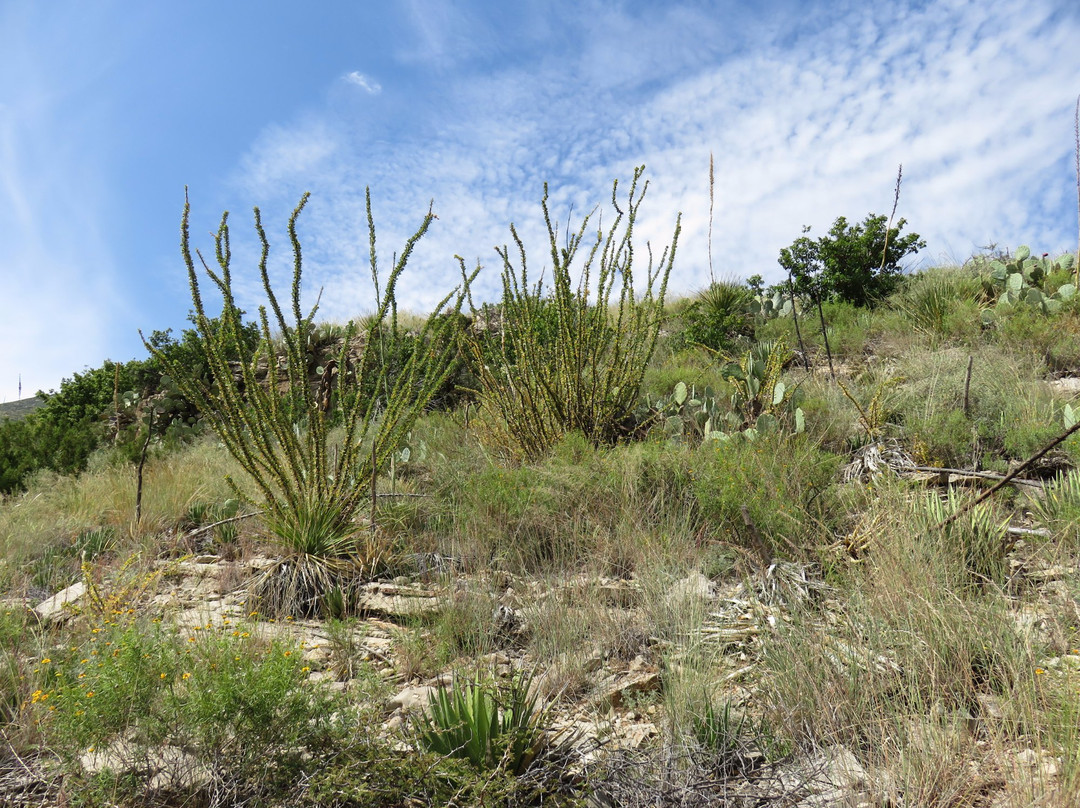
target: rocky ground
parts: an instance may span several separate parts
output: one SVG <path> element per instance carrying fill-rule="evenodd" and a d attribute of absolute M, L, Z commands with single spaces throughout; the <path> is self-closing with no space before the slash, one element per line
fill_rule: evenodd
<path fill-rule="evenodd" d="M 837 745 L 768 764 L 760 748 L 731 748 L 727 762 L 706 775 L 702 769 L 680 765 L 681 751 L 666 742 L 663 688 L 678 675 L 681 657 L 707 646 L 725 668 L 716 675 L 733 709 L 751 716 L 758 707 L 758 660 L 778 625 L 789 619 L 789 610 L 809 598 L 818 599 L 828 620 L 832 593 L 804 566 L 777 563 L 749 579 L 718 583 L 698 573 L 670 584 L 664 592 L 646 592 L 636 579 L 578 577 L 554 583 L 505 578 L 490 617 L 493 633 L 501 637 L 500 649 L 479 659 L 458 660 L 451 668 L 491 671 L 504 678 L 515 671 L 539 671 L 534 683 L 552 706 L 546 723 L 552 735 L 574 739 L 577 767 L 595 786 L 593 805 L 783 805 L 797 808 L 906 806 L 891 772 L 864 768 L 852 750 Z M 360 595 L 362 618 L 332 630 L 320 620 L 262 619 L 247 610 L 245 582 L 271 561 L 261 556 L 239 561 L 205 556 L 157 562 L 161 573 L 142 606 L 185 632 L 230 625 L 299 646 L 311 682 L 345 692 L 370 693 L 373 673 L 381 683 L 382 731 L 391 736 L 407 728 L 410 715 L 425 708 L 431 692 L 452 682 L 452 669 L 426 674 L 410 662 L 403 646 L 408 636 L 425 631 L 423 618 L 437 613 L 471 582 L 461 575 L 448 584 L 407 577 L 365 585 Z M 694 629 L 675 641 L 628 630 L 624 647 L 583 649 L 574 667 L 587 673 L 587 682 L 571 682 L 559 660 L 536 660 L 524 649 L 532 624 L 544 618 L 545 600 L 573 606 L 576 597 L 602 605 L 622 626 L 638 626 L 646 598 L 661 598 L 670 609 L 698 615 Z M 1028 747 L 994 755 L 995 764 L 975 774 L 984 787 L 976 804 L 997 808 L 1062 804 L 1056 788 L 1061 761 L 1042 749 Z M 0 805 L 61 805 L 48 769 L 29 762 L 23 769 L 8 773 L 0 790 Z M 927 744 L 981 744 L 981 724 L 1001 709 L 993 697 L 986 697 L 979 714 L 957 713 L 953 722 L 927 727 Z M 153 760 L 152 785 L 163 790 L 200 776 L 181 750 L 163 748 Z M 88 594 L 81 582 L 34 606 L 42 623 L 70 620 Z M 1024 567 L 1022 540 L 1012 562 L 1015 576 L 1051 590 L 1075 569 Z M 123 768 L 128 757 L 121 741 L 112 748 L 87 751 L 81 762 L 88 771 Z M 851 668 L 854 676 L 868 655 L 837 640 L 826 650 L 837 666 Z M 1080 678 L 1080 654 L 1045 660 L 1050 674 Z M 1031 607 L 1016 611 L 1018 626 L 1029 634 L 1040 631 L 1046 615 Z M 872 663 L 885 669 L 894 664 L 884 653 Z"/>

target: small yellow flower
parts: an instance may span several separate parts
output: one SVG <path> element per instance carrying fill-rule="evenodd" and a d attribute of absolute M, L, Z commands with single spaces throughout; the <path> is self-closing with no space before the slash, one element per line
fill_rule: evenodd
<path fill-rule="evenodd" d="M 305 666 L 301 668 L 301 672 L 303 673 L 307 673 L 311 670 L 309 666 Z"/>
<path fill-rule="evenodd" d="M 166 679 L 166 675 L 163 671 L 159 676 L 161 680 L 165 680 Z"/>
<path fill-rule="evenodd" d="M 94 692 L 93 691 L 88 691 L 86 694 L 87 699 L 88 698 L 92 698 L 94 696 Z"/>
<path fill-rule="evenodd" d="M 1045 670 L 1041 668 L 1036 668 L 1035 671 L 1036 675 L 1041 675 L 1045 674 Z"/>
<path fill-rule="evenodd" d="M 182 674 L 182 679 L 185 680 L 191 678 L 191 674 L 188 672 L 186 672 Z"/>
<path fill-rule="evenodd" d="M 49 664 L 51 663 L 51 659 L 47 657 L 41 660 L 42 664 Z"/>
<path fill-rule="evenodd" d="M 87 664 L 89 663 L 89 659 L 85 658 L 80 660 L 80 664 Z"/>
<path fill-rule="evenodd" d="M 194 636 L 188 638 L 188 642 L 190 643 L 194 643 L 196 640 Z"/>
<path fill-rule="evenodd" d="M 292 652 L 290 651 L 285 651 L 284 654 L 285 657 L 287 657 L 291 656 Z"/>

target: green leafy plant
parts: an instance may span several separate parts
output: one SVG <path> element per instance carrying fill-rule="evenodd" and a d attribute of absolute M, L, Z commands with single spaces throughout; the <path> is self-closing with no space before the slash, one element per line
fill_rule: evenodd
<path fill-rule="evenodd" d="M 207 275 L 222 297 L 222 312 L 216 323 L 207 316 L 189 241 L 190 204 L 185 201 L 182 229 L 182 252 L 188 273 L 198 333 L 209 373 L 197 373 L 148 341 L 143 342 L 165 368 L 170 381 L 196 407 L 261 493 L 269 534 L 285 552 L 285 557 L 259 577 L 254 593 L 283 611 L 314 609 L 318 590 L 375 573 L 384 557 L 380 546 L 361 543 L 355 515 L 367 502 L 372 476 L 387 463 L 431 398 L 449 376 L 456 358 L 460 308 L 473 276 L 440 301 L 418 334 L 405 333 L 398 325 L 395 288 L 415 246 L 435 217 L 430 210 L 399 256 L 384 286 L 380 286 L 369 190 L 367 200 L 371 274 L 377 301 L 376 313 L 367 319 L 361 336 L 354 321 L 345 328 L 336 357 L 311 371 L 312 345 L 318 342 L 314 320 L 318 302 L 305 316 L 301 309 L 301 248 L 295 225 L 309 195 L 294 208 L 288 227 L 294 257 L 290 312 L 287 316 L 271 286 L 267 264 L 269 245 L 257 207 L 254 224 L 263 248 L 258 267 L 268 304 L 259 307 L 260 338 L 250 346 L 234 296 L 227 212 L 223 216 L 215 237 L 216 272 L 197 254 Z M 328 429 L 338 415 L 344 429 L 340 442 L 331 448 Z M 355 336 L 363 339 L 359 356 L 349 352 Z M 391 373 L 389 357 L 408 357 Z M 229 481 L 238 500 L 247 498 L 237 485 Z M 357 395 L 354 390 L 375 390 L 380 395 Z"/>
<path fill-rule="evenodd" d="M 531 676 L 519 675 L 512 678 L 506 686 L 497 690 L 492 683 L 456 678 L 450 687 L 437 689 L 430 695 L 428 712 L 417 720 L 418 741 L 428 751 L 467 760 L 479 770 L 503 769 L 514 774 L 524 774 L 543 750 L 545 735 L 539 724 L 543 711 L 538 704 L 539 697 Z"/>
<path fill-rule="evenodd" d="M 655 348 L 663 315 L 664 298 L 680 228 L 678 219 L 672 241 L 654 265 L 651 250 L 644 287 L 635 286 L 633 234 L 639 207 L 649 184 L 640 182 L 644 167 L 637 168 L 624 209 L 618 201 L 618 182 L 613 187 L 612 204 L 617 214 L 607 231 L 599 230 L 584 259 L 576 287 L 570 272 L 583 245 L 591 214 L 585 218 L 575 233 L 567 233 L 565 247 L 559 247 L 557 229 L 549 213 L 547 185 L 542 203 L 552 262 L 550 295 L 546 294 L 542 279 L 530 286 L 524 245 L 513 224 L 510 229 L 517 249 L 517 267 L 509 247 L 498 250 L 503 263 L 500 337 L 492 357 L 489 338 L 482 338 L 475 330 L 465 335 L 464 346 L 480 385 L 480 399 L 504 421 L 509 447 L 532 460 L 542 455 L 567 432 L 580 431 L 596 444 L 612 441 L 635 406 L 646 367 Z"/>
<path fill-rule="evenodd" d="M 805 235 L 795 240 L 792 245 L 781 250 L 779 263 L 793 275 L 797 292 L 811 295 L 816 300 L 838 299 L 860 306 L 871 306 L 897 290 L 902 276 L 901 260 L 927 246 L 917 233 L 900 234 L 907 221 L 899 218 L 895 227 L 888 227 L 886 216 L 870 214 L 860 224 L 849 224 L 845 217 L 838 217 L 827 235 L 814 240 Z"/>
<path fill-rule="evenodd" d="M 32 675 L 33 688 L 21 708 L 38 729 L 46 746 L 66 763 L 75 782 L 87 777 L 79 758 L 94 753 L 108 755 L 112 766 L 130 770 L 126 787 L 134 791 L 132 804 L 145 804 L 139 798 L 154 788 L 150 780 L 164 748 L 183 749 L 191 773 L 203 772 L 185 785 L 185 801 L 220 805 L 227 793 L 258 803 L 293 786 L 296 778 L 317 770 L 341 742 L 343 725 L 334 715 L 334 696 L 329 690 L 310 686 L 300 647 L 277 643 L 263 644 L 253 637 L 251 624 L 226 622 L 190 627 L 179 635 L 173 626 L 109 616 L 80 639 L 41 658 Z"/>
<path fill-rule="evenodd" d="M 729 352 L 753 335 L 755 310 L 759 313 L 766 311 L 762 303 L 755 300 L 754 294 L 747 286 L 732 280 L 720 280 L 712 283 L 697 296 L 681 314 L 684 325 L 683 338 L 689 343 L 702 346 L 714 351 Z"/>

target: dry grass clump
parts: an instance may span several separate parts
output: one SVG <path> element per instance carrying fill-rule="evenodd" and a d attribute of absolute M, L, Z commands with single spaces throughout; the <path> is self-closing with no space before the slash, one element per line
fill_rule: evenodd
<path fill-rule="evenodd" d="M 227 454 L 215 443 L 207 439 L 159 457 L 152 457 L 144 471 L 142 521 L 134 524 L 135 470 L 127 465 L 99 462 L 77 477 L 63 477 L 50 473 L 39 473 L 26 493 L 3 500 L 0 516 L 0 588 L 20 590 L 28 586 L 54 591 L 67 585 L 77 574 L 80 560 L 99 555 L 105 544 L 117 557 L 138 548 L 162 550 L 169 537 L 188 525 L 191 508 L 198 503 L 224 503 L 230 495 L 222 474 L 236 471 Z M 109 536 L 107 543 L 97 540 L 99 536 Z"/>
<path fill-rule="evenodd" d="M 899 486 L 884 487 L 873 507 L 887 515 L 875 521 L 878 534 L 870 539 L 863 562 L 844 571 L 836 583 L 845 599 L 795 615 L 765 649 L 765 702 L 770 718 L 804 749 L 839 744 L 855 752 L 866 765 L 889 770 L 906 799 L 920 805 L 964 805 L 995 788 L 992 763 L 1017 750 L 1046 747 L 1073 764 L 1062 764 L 1076 776 L 1076 733 L 1062 733 L 1062 720 L 1068 717 L 1043 668 L 1050 650 L 1040 636 L 1024 630 L 1026 605 L 1011 597 L 984 573 L 988 564 L 973 564 L 973 554 L 981 549 L 960 535 L 935 533 L 933 514 L 922 495 L 912 495 Z"/>

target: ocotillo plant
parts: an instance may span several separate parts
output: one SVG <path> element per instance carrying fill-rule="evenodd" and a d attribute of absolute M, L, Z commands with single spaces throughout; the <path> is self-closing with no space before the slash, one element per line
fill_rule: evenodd
<path fill-rule="evenodd" d="M 591 215 L 586 216 L 577 231 L 566 235 L 565 246 L 559 247 L 557 230 L 550 215 L 546 183 L 542 207 L 549 238 L 551 265 L 551 289 L 545 293 L 542 279 L 530 286 L 524 245 L 514 225 L 510 225 L 517 256 L 506 246 L 498 250 L 502 263 L 501 335 L 493 351 L 475 331 L 466 336 L 465 347 L 481 385 L 481 399 L 503 419 L 512 448 L 526 458 L 537 458 L 567 432 L 580 431 L 595 443 L 611 441 L 637 402 L 644 371 L 655 347 L 663 315 L 664 298 L 681 226 L 677 220 L 672 241 L 655 264 L 650 247 L 644 287 L 634 285 L 634 226 L 648 183 L 639 183 L 645 167 L 636 168 L 625 208 L 619 206 L 617 180 L 611 194 L 616 216 L 606 232 L 599 228 L 585 258 L 575 287 L 572 266 L 585 238 Z"/>
<path fill-rule="evenodd" d="M 255 587 L 272 610 L 309 611 L 317 607 L 322 593 L 370 574 L 383 557 L 382 551 L 355 522 L 356 513 L 367 503 L 374 472 L 382 467 L 452 370 L 457 350 L 460 308 L 474 274 L 440 302 L 417 336 L 398 330 L 395 288 L 415 246 L 435 217 L 430 210 L 399 256 L 384 287 L 380 290 L 370 192 L 367 201 L 371 275 L 376 294 L 377 311 L 364 321 L 362 348 L 353 356 L 358 327 L 354 321 L 347 326 L 336 361 L 326 363 L 320 383 L 312 384 L 306 350 L 312 334 L 318 301 L 305 316 L 301 309 L 302 254 L 295 224 L 309 197 L 305 193 L 290 217 L 288 230 L 294 254 L 290 318 L 286 315 L 270 283 L 267 265 L 269 246 L 258 207 L 254 211 L 255 227 L 262 246 L 259 270 L 268 305 L 259 306 L 261 337 L 252 349 L 241 339 L 241 313 L 234 296 L 227 211 L 222 217 L 215 239 L 216 271 L 195 251 L 205 272 L 222 296 L 222 313 L 216 325 L 207 316 L 189 241 L 190 206 L 185 195 L 181 245 L 209 380 L 147 344 L 164 365 L 180 392 L 192 401 L 260 491 L 269 536 L 281 545 L 286 558 Z M 333 452 L 329 445 L 329 425 L 340 416 L 344 435 Z M 392 375 L 386 356 L 408 357 Z M 381 391 L 379 395 L 358 395 L 357 390 Z M 237 484 L 229 481 L 238 495 L 243 496 Z M 272 337 L 271 322 L 279 335 Z"/>

